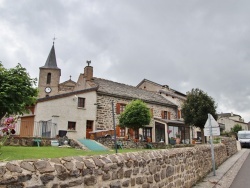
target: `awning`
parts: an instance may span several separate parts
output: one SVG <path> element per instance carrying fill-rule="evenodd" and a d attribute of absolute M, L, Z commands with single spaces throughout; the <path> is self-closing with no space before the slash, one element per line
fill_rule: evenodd
<path fill-rule="evenodd" d="M 167 123 L 168 125 L 175 124 L 173 125 L 178 125 L 182 126 L 185 125 L 184 121 L 178 120 L 171 120 L 159 118 L 154 118 L 154 120 L 159 121 L 163 123 Z"/>

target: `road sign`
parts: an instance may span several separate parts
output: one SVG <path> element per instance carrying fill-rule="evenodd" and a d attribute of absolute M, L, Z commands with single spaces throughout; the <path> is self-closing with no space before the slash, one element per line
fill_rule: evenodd
<path fill-rule="evenodd" d="M 219 127 L 219 125 L 217 121 L 215 120 L 211 114 L 208 114 L 208 118 L 206 122 L 204 127 L 206 128 L 213 127 L 211 128 L 218 127 Z"/>
<path fill-rule="evenodd" d="M 220 135 L 220 128 L 218 127 L 213 127 L 212 129 L 211 127 L 212 131 L 212 135 L 211 134 L 210 128 L 204 128 L 204 136 L 212 136 L 216 136 Z"/>

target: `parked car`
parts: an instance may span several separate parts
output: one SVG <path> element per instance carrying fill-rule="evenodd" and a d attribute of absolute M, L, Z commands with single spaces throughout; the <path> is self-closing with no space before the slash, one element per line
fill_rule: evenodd
<path fill-rule="evenodd" d="M 238 135 L 237 133 L 238 137 L 238 140 L 240 143 L 242 147 L 249 147 L 250 145 L 250 131 L 238 131 Z"/>

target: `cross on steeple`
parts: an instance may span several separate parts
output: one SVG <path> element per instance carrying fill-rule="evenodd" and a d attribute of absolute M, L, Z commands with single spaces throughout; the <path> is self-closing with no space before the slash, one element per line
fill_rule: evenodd
<path fill-rule="evenodd" d="M 71 79 L 71 74 L 70 76 L 70 81 Z"/>
<path fill-rule="evenodd" d="M 87 60 L 88 67 L 91 63 L 91 59 L 90 61 Z"/>
<path fill-rule="evenodd" d="M 54 43 L 57 38 L 56 39 L 54 34 L 53 43 L 54 46 Z"/>

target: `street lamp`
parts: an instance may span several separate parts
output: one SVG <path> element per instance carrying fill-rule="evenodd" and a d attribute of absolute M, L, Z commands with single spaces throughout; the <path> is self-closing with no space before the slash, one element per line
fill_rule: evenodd
<path fill-rule="evenodd" d="M 114 103 L 112 99 L 112 110 L 113 122 L 114 136 L 114 143 L 116 152 L 117 154 L 117 146 L 116 133 L 116 127 L 115 122 L 114 109 Z"/>

